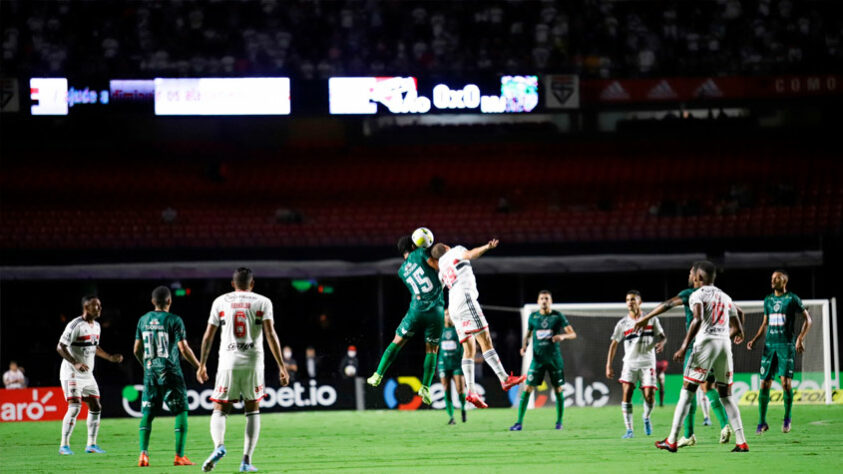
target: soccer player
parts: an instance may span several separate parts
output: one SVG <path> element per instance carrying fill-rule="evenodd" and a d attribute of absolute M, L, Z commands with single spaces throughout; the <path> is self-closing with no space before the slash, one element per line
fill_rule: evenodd
<path fill-rule="evenodd" d="M 681 291 L 674 297 L 661 303 L 638 321 L 635 326 L 635 330 L 641 330 L 647 325 L 649 320 L 667 311 L 676 306 L 683 305 L 685 313 L 686 333 L 693 319 L 693 313 L 689 303 L 689 298 L 702 283 L 695 280 L 696 269 L 692 267 L 689 271 L 688 282 L 688 288 Z M 727 443 L 731 437 L 732 432 L 728 422 L 728 417 L 725 410 L 720 402 L 719 394 L 715 388 L 713 376 L 710 375 L 704 385 L 704 392 L 720 423 L 721 430 L 719 443 L 723 444 Z M 699 398 L 695 395 L 690 402 L 689 413 L 684 422 L 684 435 L 678 440 L 678 447 L 687 447 L 696 445 L 695 426 L 695 416 Z M 687 352 L 682 366 L 687 368 L 691 353 Z M 743 312 L 736 304 L 736 309 L 743 323 Z M 693 347 L 694 341 L 689 341 L 689 346 Z"/>
<path fill-rule="evenodd" d="M 87 429 L 88 433 L 86 453 L 106 453 L 97 444 L 97 436 L 100 423 L 101 406 L 98 386 L 93 374 L 95 355 L 115 363 L 121 363 L 124 357 L 119 354 L 109 354 L 99 346 L 101 330 L 100 325 L 96 320 L 101 316 L 102 308 L 101 301 L 95 296 L 89 295 L 82 298 L 83 314 L 69 322 L 61 336 L 56 350 L 63 358 L 60 373 L 60 381 L 68 404 L 68 408 L 62 424 L 62 433 L 59 454 L 66 455 L 74 454 L 70 447 L 70 439 L 83 401 L 88 405 Z"/>
<path fill-rule="evenodd" d="M 212 306 L 208 323 L 202 342 L 200 363 L 197 372 L 197 379 L 201 384 L 208 380 L 206 365 L 215 334 L 220 328 L 220 341 L 219 358 L 214 391 L 210 399 L 214 402 L 214 410 L 211 416 L 210 429 L 215 449 L 203 464 L 202 469 L 206 472 L 211 471 L 219 460 L 227 454 L 224 442 L 226 420 L 235 402 L 243 398 L 246 423 L 243 459 L 240 466 L 240 472 L 254 472 L 258 469 L 251 464 L 252 456 L 259 437 L 260 427 L 259 402 L 264 396 L 264 359 L 263 342 L 265 334 L 268 346 L 278 366 L 280 386 L 288 386 L 289 376 L 282 358 L 280 343 L 273 324 L 273 306 L 269 299 L 252 291 L 254 287 L 253 273 L 249 268 L 241 267 L 234 272 L 231 284 L 234 290 L 215 299 Z"/>
<path fill-rule="evenodd" d="M 564 409 L 564 363 L 559 346 L 560 341 L 575 339 L 576 334 L 566 317 L 558 311 L 551 309 L 552 301 L 552 293 L 547 290 L 541 290 L 538 295 L 539 311 L 531 313 L 528 319 L 528 328 L 520 352 L 523 357 L 526 353 L 528 345 L 532 338 L 533 357 L 526 380 L 525 389 L 521 394 L 517 420 L 509 431 L 521 431 L 523 427 L 523 420 L 531 394 L 537 386 L 543 382 L 546 371 L 550 376 L 551 383 L 556 394 L 556 422 L 555 429 L 559 430 L 563 429 L 562 420 Z"/>
<path fill-rule="evenodd" d="M 460 400 L 462 422 L 466 422 L 464 383 L 463 373 L 461 367 L 461 361 L 463 353 L 453 322 L 450 318 L 447 308 L 445 314 L 445 323 L 441 338 L 438 362 L 440 380 L 445 390 L 445 396 L 446 410 L 449 416 L 449 425 L 456 424 L 454 420 L 454 411 L 451 388 L 452 380 Z"/>
<path fill-rule="evenodd" d="M 641 317 L 641 294 L 636 290 L 628 290 L 625 299 L 629 314 L 621 319 L 615 326 L 608 352 L 606 367 L 606 376 L 610 379 L 615 378 L 612 364 L 619 342 L 624 341 L 624 355 L 622 372 L 619 381 L 622 385 L 622 410 L 626 432 L 621 438 L 629 439 L 634 437 L 632 399 L 636 382 L 638 382 L 644 398 L 643 420 L 646 436 L 653 434 L 650 415 L 654 407 L 654 391 L 656 387 L 656 353 L 662 352 L 667 338 L 657 317 L 653 318 L 642 330 L 636 331 L 635 324 Z"/>
<path fill-rule="evenodd" d="M 484 360 L 488 363 L 500 380 L 502 389 L 506 391 L 525 380 L 526 376 L 507 375 L 495 349 L 488 331 L 488 325 L 477 301 L 479 294 L 476 287 L 476 281 L 471 265 L 471 260 L 478 258 L 491 249 L 496 248 L 499 242 L 496 238 L 485 245 L 469 250 L 462 246 L 450 247 L 440 242 L 431 248 L 431 256 L 439 273 L 439 279 L 449 290 L 449 311 L 464 350 L 462 362 L 462 369 L 466 382 L 467 391 L 466 400 L 479 408 L 487 408 L 488 406 L 475 391 L 474 368 L 474 358 L 476 353 L 475 340 L 480 344 Z"/>
<path fill-rule="evenodd" d="M 367 379 L 367 383 L 376 387 L 381 383 L 384 374 L 396 358 L 399 351 L 414 334 L 424 331 L 425 340 L 425 354 L 423 370 L 422 385 L 418 393 L 425 404 L 431 404 L 430 387 L 436 374 L 437 355 L 444 322 L 444 301 L 441 284 L 438 279 L 430 255 L 429 249 L 415 247 L 410 236 L 402 236 L 398 242 L 398 249 L 404 260 L 398 271 L 399 277 L 411 293 L 411 302 L 407 312 L 396 330 L 394 338 L 383 354 L 375 373 Z"/>
<path fill-rule="evenodd" d="M 165 286 L 159 286 L 153 290 L 151 299 L 154 309 L 142 316 L 138 322 L 134 346 L 134 356 L 144 368 L 144 384 L 142 404 L 142 416 L 139 429 L 140 451 L 138 466 L 143 467 L 149 466 L 149 455 L 148 450 L 153 418 L 160 412 L 163 402 L 166 402 L 170 412 L 175 416 L 175 466 L 194 465 L 184 454 L 187 435 L 187 427 L 188 405 L 186 387 L 180 364 L 180 355 L 184 357 L 195 369 L 199 369 L 199 362 L 188 344 L 183 320 L 178 316 L 169 312 L 172 302 L 170 290 Z"/>
<path fill-rule="evenodd" d="M 730 336 L 730 319 L 737 328 L 736 337 L 743 339 L 743 326 L 736 308 L 729 295 L 713 285 L 716 275 L 716 267 L 710 261 L 699 261 L 694 264 L 694 281 L 700 283 L 699 288 L 689 297 L 689 304 L 693 313 L 693 319 L 681 347 L 673 356 L 674 362 L 682 361 L 692 340 L 694 344 L 690 359 L 685 368 L 684 382 L 676 408 L 669 436 L 665 439 L 655 443 L 656 448 L 677 452 L 677 438 L 683 419 L 687 416 L 691 401 L 695 395 L 698 385 L 704 382 L 711 371 L 714 375 L 721 402 L 727 413 L 737 441 L 733 452 L 749 452 L 745 437 L 739 410 L 731 395 L 731 387 L 733 372 L 733 363 Z"/>
<path fill-rule="evenodd" d="M 664 407 L 665 383 L 665 373 L 667 369 L 668 365 L 668 360 L 657 360 L 656 367 L 657 380 L 659 396 L 659 407 Z"/>
<path fill-rule="evenodd" d="M 812 324 L 812 318 L 799 297 L 785 288 L 790 277 L 785 270 L 775 270 L 770 280 L 773 292 L 764 299 L 764 312 L 763 321 L 756 334 L 747 344 L 747 349 L 752 351 L 756 342 L 767 329 L 760 371 L 762 380 L 759 398 L 759 422 L 755 434 L 761 434 L 769 429 L 766 419 L 767 408 L 770 400 L 770 391 L 774 375 L 780 376 L 785 408 L 782 432 L 787 433 L 791 431 L 791 416 L 793 400 L 792 380 L 795 368 L 795 354 L 805 352 L 804 339 Z M 798 315 L 803 315 L 804 321 L 799 332 L 794 341 L 796 322 Z"/>

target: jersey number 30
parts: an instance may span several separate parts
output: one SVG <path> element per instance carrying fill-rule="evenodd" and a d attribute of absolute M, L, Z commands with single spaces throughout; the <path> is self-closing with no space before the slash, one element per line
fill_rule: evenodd
<path fill-rule="evenodd" d="M 144 359 L 150 359 L 158 357 L 168 357 L 169 337 L 167 333 L 162 331 L 143 331 L 142 333 L 144 350 Z"/>

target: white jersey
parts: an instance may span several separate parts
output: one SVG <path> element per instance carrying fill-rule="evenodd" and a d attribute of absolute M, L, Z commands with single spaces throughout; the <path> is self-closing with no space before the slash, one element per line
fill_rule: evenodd
<path fill-rule="evenodd" d="M 624 368 L 637 369 L 650 367 L 655 368 L 656 364 L 655 345 L 664 333 L 663 329 L 657 317 L 652 318 L 644 329 L 636 332 L 634 327 L 637 320 L 628 315 L 618 321 L 616 325 L 611 339 L 619 342 L 624 341 Z"/>
<path fill-rule="evenodd" d="M 208 324 L 220 327 L 220 345 L 218 370 L 224 370 L 236 368 L 250 368 L 263 367 L 263 320 L 273 320 L 273 309 L 271 301 L 266 297 L 250 291 L 234 291 L 216 298 L 212 306 Z"/>
<path fill-rule="evenodd" d="M 96 321 L 88 323 L 81 315 L 68 323 L 58 342 L 67 346 L 68 351 L 76 361 L 84 364 L 88 367 L 88 371 L 84 372 L 80 372 L 69 362 L 63 359 L 60 371 L 60 379 L 65 380 L 71 378 L 83 378 L 88 377 L 93 378 L 93 374 L 96 351 L 98 346 L 101 332 L 100 324 Z"/>
<path fill-rule="evenodd" d="M 737 316 L 737 310 L 730 296 L 718 288 L 712 285 L 699 287 L 689 298 L 689 307 L 693 310 L 694 306 L 701 303 L 703 307 L 703 313 L 700 327 L 695 340 L 695 344 L 706 339 L 723 339 L 728 340 L 730 332 L 730 317 Z"/>
<path fill-rule="evenodd" d="M 479 294 L 476 285 L 476 280 L 471 266 L 471 262 L 463 257 L 468 250 L 462 246 L 455 246 L 443 255 L 438 261 L 439 271 L 439 279 L 449 290 L 449 298 L 452 302 L 454 297 L 461 299 L 465 299 L 465 294 L 469 294 L 471 298 L 476 299 Z"/>

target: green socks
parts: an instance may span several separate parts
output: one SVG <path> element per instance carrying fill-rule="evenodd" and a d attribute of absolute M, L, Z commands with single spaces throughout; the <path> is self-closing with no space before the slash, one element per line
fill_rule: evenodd
<path fill-rule="evenodd" d="M 143 408 L 139 431 L 140 451 L 148 451 L 152 420 L 153 420 L 154 416 L 151 412 L 151 408 Z"/>
<path fill-rule="evenodd" d="M 784 415 L 784 419 L 790 419 L 792 410 L 793 400 L 793 389 L 791 388 L 790 390 L 786 390 L 783 392 L 784 410 L 785 408 Z"/>
<path fill-rule="evenodd" d="M 531 393 L 526 391 L 522 391 L 520 401 L 518 412 L 518 416 L 517 423 L 522 423 L 526 411 L 528 406 Z"/>
<path fill-rule="evenodd" d="M 463 394 L 459 394 L 459 397 L 462 411 L 465 411 L 465 407 L 466 397 L 465 393 L 461 393 Z"/>
<path fill-rule="evenodd" d="M 765 424 L 768 405 L 770 400 L 770 389 L 761 388 L 759 396 L 759 424 Z"/>
<path fill-rule="evenodd" d="M 382 376 L 389 367 L 392 364 L 400 350 L 400 346 L 394 343 L 390 343 L 386 350 L 385 350 L 378 367 L 376 372 Z"/>
<path fill-rule="evenodd" d="M 715 414 L 720 424 L 721 431 L 728 423 L 728 416 L 720 400 L 719 393 L 715 388 L 706 392 L 706 396 L 710 403 L 711 409 Z"/>
<path fill-rule="evenodd" d="M 561 423 L 564 411 L 564 394 L 560 392 L 556 394 L 556 416 L 557 414 L 556 422 L 557 424 Z"/>
<path fill-rule="evenodd" d="M 431 385 L 436 372 L 437 354 L 435 353 L 426 353 L 424 361 L 424 371 L 422 381 L 422 385 L 428 387 Z"/>
<path fill-rule="evenodd" d="M 453 419 L 454 413 L 454 409 L 452 401 L 452 394 L 450 389 L 445 390 L 445 403 L 446 411 L 448 414 L 449 418 Z"/>
<path fill-rule="evenodd" d="M 684 422 L 684 437 L 689 438 L 694 435 L 694 425 L 695 415 L 697 407 L 697 398 L 694 392 L 690 398 L 690 405 L 689 410 Z"/>
<path fill-rule="evenodd" d="M 185 445 L 186 445 L 188 423 L 187 425 L 188 413 L 186 410 L 175 416 L 174 430 L 175 432 L 175 453 L 179 456 L 184 456 Z"/>

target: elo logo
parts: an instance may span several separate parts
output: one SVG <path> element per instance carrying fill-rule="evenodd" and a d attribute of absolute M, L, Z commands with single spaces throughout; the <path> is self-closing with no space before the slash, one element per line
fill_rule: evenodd
<path fill-rule="evenodd" d="M 395 379 L 391 378 L 386 380 L 383 390 L 384 400 L 388 408 L 392 409 L 407 410 L 416 410 L 420 408 L 422 404 L 422 398 L 416 394 L 422 385 L 420 380 L 414 376 L 400 376 Z M 437 382 L 431 385 L 430 390 L 432 403 L 430 408 L 437 409 L 444 409 L 446 393 L 443 385 Z M 407 385 L 412 391 L 413 395 L 411 399 L 404 403 L 400 403 L 398 396 L 398 388 L 402 385 Z M 459 397 L 456 390 L 451 389 L 452 401 L 455 406 L 459 406 Z M 475 390 L 482 397 L 486 392 L 484 387 L 478 383 L 475 383 Z M 513 396 L 513 390 L 517 397 L 517 386 L 510 391 L 510 400 Z M 465 405 L 467 409 L 474 409 L 474 406 L 469 403 Z"/>

